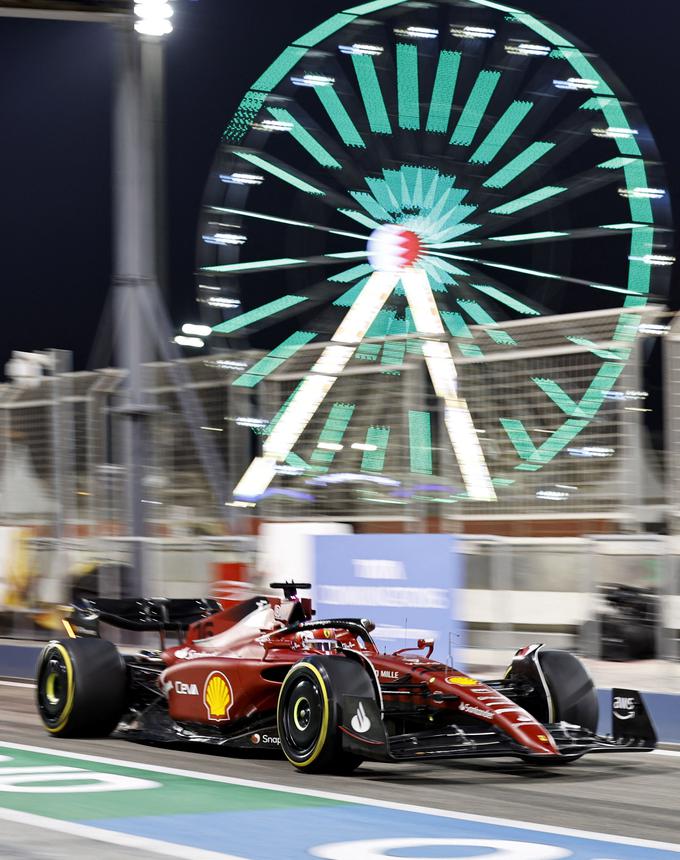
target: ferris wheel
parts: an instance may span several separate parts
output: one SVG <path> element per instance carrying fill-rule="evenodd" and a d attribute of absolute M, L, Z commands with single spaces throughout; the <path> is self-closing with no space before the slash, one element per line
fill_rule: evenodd
<path fill-rule="evenodd" d="M 482 325 L 490 349 L 517 346 L 508 320 L 617 307 L 608 353 L 592 348 L 601 361 L 578 403 L 556 383 L 527 375 L 526 388 L 541 387 L 561 416 L 551 438 L 535 443 L 520 420 L 501 427 L 516 455 L 516 469 L 539 470 L 556 456 L 592 421 L 625 367 L 645 306 L 665 293 L 672 261 L 668 194 L 654 142 L 638 108 L 602 62 L 562 32 L 524 11 L 489 0 L 439 0 L 435 3 L 376 0 L 337 13 L 290 44 L 251 86 L 228 125 L 208 189 L 202 229 L 201 301 L 220 318 L 212 329 L 234 346 L 257 345 L 268 353 L 232 383 L 253 389 L 310 342 L 327 343 L 270 427 L 260 455 L 255 457 L 235 489 L 236 498 L 260 499 L 366 338 L 418 334 L 433 390 L 442 401 L 445 425 L 469 500 L 495 501 L 498 482 L 483 453 L 469 403 L 459 395 L 456 359 L 486 352 L 470 328 Z"/>

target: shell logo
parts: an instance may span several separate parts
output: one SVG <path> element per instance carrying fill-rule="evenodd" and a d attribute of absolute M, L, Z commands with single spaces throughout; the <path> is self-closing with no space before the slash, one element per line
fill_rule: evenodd
<path fill-rule="evenodd" d="M 229 711 L 233 703 L 233 691 L 229 680 L 223 673 L 213 670 L 206 680 L 203 693 L 203 700 L 206 707 L 209 719 L 219 721 L 229 720 Z"/>
<path fill-rule="evenodd" d="M 450 676 L 445 679 L 448 684 L 460 686 L 474 686 L 480 683 L 476 680 L 465 676 Z"/>

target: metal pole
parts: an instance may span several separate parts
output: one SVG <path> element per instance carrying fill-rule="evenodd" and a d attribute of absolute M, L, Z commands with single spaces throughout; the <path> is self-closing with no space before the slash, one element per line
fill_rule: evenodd
<path fill-rule="evenodd" d="M 119 54 L 118 84 L 115 99 L 114 137 L 114 247 L 113 301 L 116 363 L 128 371 L 121 404 L 115 411 L 120 414 L 123 423 L 124 457 L 126 468 L 126 499 L 127 533 L 131 539 L 131 575 L 128 587 L 130 593 L 144 594 L 141 538 L 146 534 L 143 504 L 143 465 L 145 461 L 145 419 L 150 409 L 143 392 L 142 365 L 155 357 L 151 339 L 144 325 L 144 294 L 154 288 L 156 248 L 154 217 L 153 138 L 145 113 L 145 104 L 150 98 L 148 89 L 144 87 L 140 41 L 129 22 L 118 30 Z"/>

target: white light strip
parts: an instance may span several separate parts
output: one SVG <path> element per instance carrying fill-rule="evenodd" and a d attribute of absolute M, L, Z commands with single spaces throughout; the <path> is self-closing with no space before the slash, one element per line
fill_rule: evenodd
<path fill-rule="evenodd" d="M 355 347 L 349 346 L 332 345 L 325 348 L 317 361 L 312 368 L 312 372 L 321 374 L 338 376 L 344 369 L 351 358 L 355 351 Z"/>
<path fill-rule="evenodd" d="M 483 501 L 496 501 L 496 495 L 473 421 L 465 401 L 458 397 L 456 368 L 448 343 L 441 341 L 425 341 L 423 345 L 423 352 L 436 395 L 445 401 L 445 423 L 459 466 L 468 495 L 471 499 Z M 424 270 L 408 269 L 402 273 L 401 281 L 418 333 L 444 335 L 444 328 L 428 278 Z"/>
<path fill-rule="evenodd" d="M 458 397 L 457 384 L 457 371 L 448 344 L 441 341 L 425 341 L 422 345 L 423 352 L 436 395 L 445 400 Z"/>
<path fill-rule="evenodd" d="M 294 395 L 263 447 L 263 457 L 255 458 L 247 469 L 234 491 L 235 496 L 245 498 L 256 498 L 264 492 L 275 476 L 277 464 L 286 458 L 317 411 L 330 389 L 344 369 L 354 353 L 357 346 L 348 346 L 332 343 L 324 349 L 317 361 Z M 345 344 L 358 344 L 365 336 L 370 326 L 399 281 L 400 274 L 375 272 L 369 279 L 352 307 L 348 312 L 332 339 Z"/>
<path fill-rule="evenodd" d="M 408 304 L 411 310 L 417 331 L 424 334 L 444 334 L 444 328 L 425 270 L 410 268 L 403 272 L 401 278 Z"/>
<path fill-rule="evenodd" d="M 255 457 L 249 466 L 234 490 L 234 497 L 247 499 L 251 498 L 255 498 L 262 494 L 272 481 L 275 475 L 276 462 L 274 459 L 266 457 Z"/>
<path fill-rule="evenodd" d="M 359 343 L 365 336 L 370 326 L 399 282 L 400 274 L 396 273 L 374 272 L 343 320 L 332 338 L 334 342 L 351 343 Z"/>
<path fill-rule="evenodd" d="M 496 495 L 480 443 L 466 401 L 461 399 L 447 398 L 445 408 L 445 423 L 459 466 L 469 498 L 478 501 L 496 501 Z"/>

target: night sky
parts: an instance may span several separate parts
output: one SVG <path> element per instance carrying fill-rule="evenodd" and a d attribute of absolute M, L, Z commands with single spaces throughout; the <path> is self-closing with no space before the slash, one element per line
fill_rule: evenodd
<path fill-rule="evenodd" d="M 110 121 L 114 46 L 107 26 L 0 18 L 0 226 L 4 303 L 0 323 L 0 370 L 12 349 L 72 348 L 76 368 L 86 368 L 109 286 L 111 266 Z M 166 288 L 175 321 L 197 320 L 193 274 L 195 262 L 197 218 L 203 190 L 221 132 L 249 85 L 286 45 L 303 32 L 350 4 L 336 0 L 296 0 L 288 4 L 265 0 L 176 0 L 175 30 L 167 39 L 167 176 L 169 273 Z M 523 0 L 515 4 L 549 19 L 574 34 L 602 56 L 643 108 L 668 171 L 673 202 L 680 196 L 680 161 L 676 147 L 680 130 L 675 85 L 680 78 L 680 52 L 677 46 L 680 5 L 664 0 L 635 3 L 630 0 Z"/>

